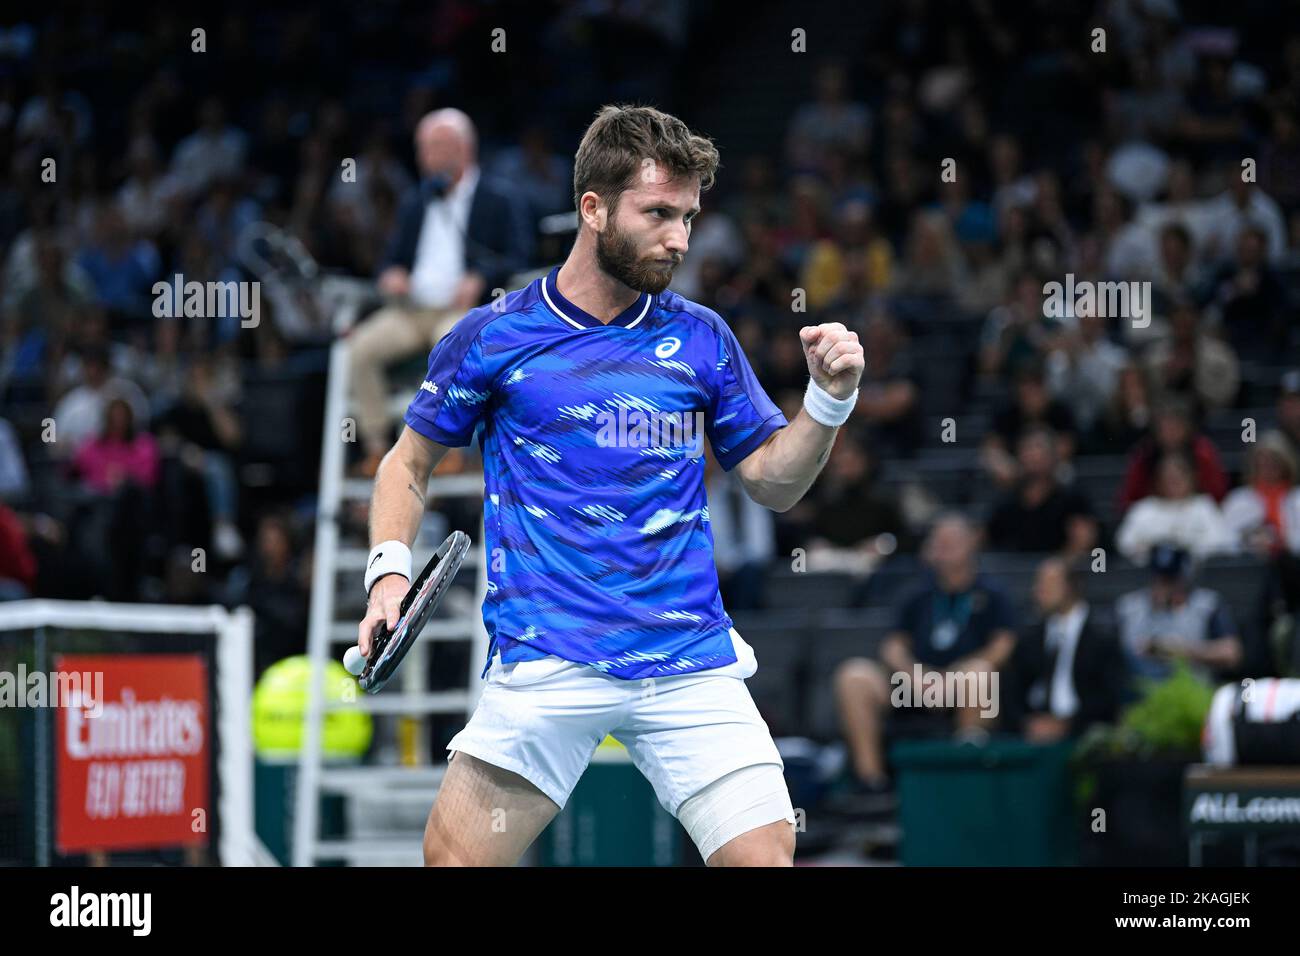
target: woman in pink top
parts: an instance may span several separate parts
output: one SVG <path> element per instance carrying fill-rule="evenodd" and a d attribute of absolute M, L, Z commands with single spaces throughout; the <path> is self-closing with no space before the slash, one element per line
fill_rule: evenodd
<path fill-rule="evenodd" d="M 85 442 L 75 454 L 73 464 L 75 470 L 92 489 L 107 494 L 113 493 L 123 480 L 130 480 L 151 491 L 158 482 L 160 459 L 158 448 L 153 436 L 146 432 L 136 432 L 131 405 L 122 398 L 112 398 L 106 408 L 104 426 L 99 435 Z"/>

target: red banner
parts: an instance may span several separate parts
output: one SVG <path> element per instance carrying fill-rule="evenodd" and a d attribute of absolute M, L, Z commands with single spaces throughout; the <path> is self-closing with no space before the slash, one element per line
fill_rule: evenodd
<path fill-rule="evenodd" d="M 54 666 L 60 675 L 81 675 L 73 699 L 60 701 L 57 710 L 56 844 L 60 853 L 100 850 L 207 844 L 211 813 L 209 785 L 210 710 L 206 664 L 201 654 L 133 655 L 58 655 Z"/>

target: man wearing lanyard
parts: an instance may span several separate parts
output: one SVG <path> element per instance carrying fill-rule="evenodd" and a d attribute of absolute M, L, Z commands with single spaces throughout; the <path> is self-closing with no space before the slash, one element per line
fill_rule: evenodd
<path fill-rule="evenodd" d="M 1003 668 L 1015 646 L 1013 606 L 1004 592 L 978 570 L 977 532 L 963 516 L 949 513 L 936 520 L 922 552 L 933 573 L 922 587 L 901 602 L 896 628 L 881 642 L 878 660 L 854 657 L 839 666 L 835 679 L 837 706 L 856 776 L 867 792 L 888 791 L 883 752 L 883 715 L 890 706 L 895 687 L 903 683 L 904 699 L 913 700 L 914 665 L 920 664 L 926 683 L 937 673 L 991 674 Z M 929 710 L 962 735 L 980 732 L 982 706 L 968 701 L 964 707 L 946 706 Z"/>

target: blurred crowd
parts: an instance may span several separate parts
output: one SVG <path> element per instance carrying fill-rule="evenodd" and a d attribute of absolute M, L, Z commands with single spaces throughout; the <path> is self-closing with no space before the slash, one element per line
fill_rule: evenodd
<path fill-rule="evenodd" d="M 1234 28 L 1198 5 L 1159 0 L 1029 5 L 1012 19 L 986 0 L 957 5 L 909 0 L 846 23 L 838 57 L 809 56 L 787 75 L 803 102 L 765 105 L 772 148 L 737 154 L 722 141 L 724 167 L 700 214 L 672 288 L 727 318 L 773 399 L 793 416 L 808 377 L 796 330 L 811 321 L 839 321 L 860 332 L 868 358 L 858 406 L 819 481 L 802 504 L 778 517 L 746 502 L 731 477 L 710 469 L 710 503 L 725 598 L 732 609 L 774 606 L 766 573 L 803 548 L 810 568 L 868 577 L 902 558 L 921 558 L 926 588 L 966 595 L 971 580 L 939 572 L 925 543 L 944 511 L 962 511 L 958 549 L 1059 557 L 1041 591 L 1071 595 L 1084 586 L 1072 570 L 1097 552 L 1182 586 L 1118 608 L 1132 667 L 1180 655 L 1217 674 L 1242 666 L 1239 654 L 1186 647 L 1237 636 L 1221 605 L 1189 584 L 1196 562 L 1227 554 L 1257 561 L 1271 626 L 1300 610 L 1300 322 L 1300 42 L 1243 9 Z M 567 251 L 543 224 L 571 208 L 571 157 L 580 131 L 601 102 L 642 97 L 694 124 L 719 94 L 690 65 L 715 54 L 722 12 L 670 4 L 656 17 L 636 5 L 564 5 L 540 10 L 533 41 L 515 31 L 507 76 L 468 53 L 463 38 L 488 23 L 471 4 L 449 3 L 394 13 L 276 14 L 236 7 L 210 25 L 206 53 L 191 54 L 190 24 L 162 8 L 108 23 L 97 13 L 7 30 L 0 48 L 0 263 L 0 595 L 253 605 L 262 662 L 304 646 L 327 342 L 293 333 L 278 302 L 262 302 L 262 321 L 159 314 L 155 282 L 255 279 L 243 242 L 259 222 L 292 234 L 325 271 L 377 280 L 389 265 L 404 206 L 426 183 L 413 139 L 421 116 L 457 105 L 478 123 L 475 164 L 512 191 L 531 232 L 526 269 L 547 268 Z M 1151 291 L 1115 314 L 1099 300 L 1046 309 L 1047 285 L 1135 281 Z M 741 32 L 728 45 L 770 59 L 762 37 Z M 528 87 L 518 103 L 491 93 L 502 81 Z M 355 180 L 339 176 L 343 159 L 355 160 Z"/>

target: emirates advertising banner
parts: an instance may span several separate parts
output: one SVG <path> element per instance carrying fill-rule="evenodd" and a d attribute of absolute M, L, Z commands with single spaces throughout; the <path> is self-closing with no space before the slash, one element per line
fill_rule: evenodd
<path fill-rule="evenodd" d="M 56 844 L 61 854 L 98 850 L 159 848 L 208 843 L 210 708 L 206 662 L 197 654 L 131 655 L 59 655 L 55 661 L 57 672 L 93 675 L 93 693 L 79 691 L 56 710 Z"/>

